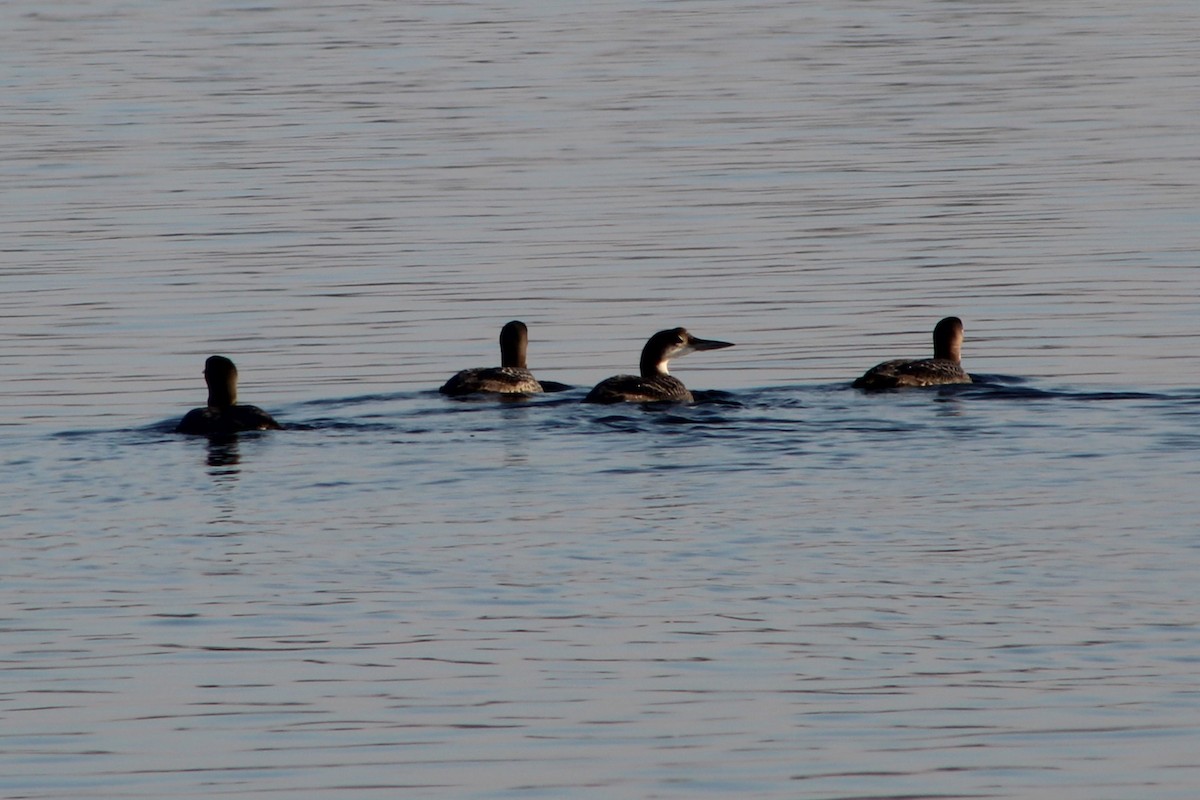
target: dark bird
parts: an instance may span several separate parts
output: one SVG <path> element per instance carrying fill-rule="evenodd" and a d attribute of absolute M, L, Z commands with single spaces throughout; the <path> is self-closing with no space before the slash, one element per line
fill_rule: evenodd
<path fill-rule="evenodd" d="M 244 431 L 278 429 L 282 427 L 268 413 L 255 406 L 236 404 L 238 372 L 233 362 L 226 357 L 215 355 L 208 358 L 203 372 L 208 389 L 208 406 L 190 410 L 176 427 L 178 433 L 214 436 L 222 436 Z"/>
<path fill-rule="evenodd" d="M 714 350 L 734 346 L 729 342 L 701 339 L 690 334 L 686 329 L 680 327 L 658 332 L 649 339 L 642 351 L 640 363 L 640 376 L 620 375 L 608 378 L 596 385 L 583 401 L 589 403 L 646 402 L 667 402 L 690 403 L 695 398 L 680 380 L 670 375 L 668 371 L 668 360 L 696 351 Z"/>
<path fill-rule="evenodd" d="M 462 370 L 453 376 L 438 390 L 442 393 L 451 396 L 461 396 L 476 393 L 495 393 L 513 395 L 541 394 L 545 389 L 527 368 L 526 355 L 528 340 L 528 332 L 525 323 L 513 320 L 502 328 L 499 338 L 501 357 L 501 367 L 478 368 Z"/>
<path fill-rule="evenodd" d="M 964 329 L 962 321 L 956 317 L 947 317 L 938 322 L 933 331 L 934 354 L 932 358 L 913 360 L 890 360 L 874 366 L 852 384 L 854 388 L 875 391 L 897 388 L 971 383 L 972 379 L 961 367 L 961 350 Z"/>

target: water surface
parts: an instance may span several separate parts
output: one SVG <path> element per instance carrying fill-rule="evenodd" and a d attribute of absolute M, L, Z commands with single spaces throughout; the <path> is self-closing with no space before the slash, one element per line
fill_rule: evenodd
<path fill-rule="evenodd" d="M 12 798 L 288 796 L 336 797 L 1193 798 L 1197 775 L 1197 484 L 1200 418 L 1195 47 L 1200 21 L 1191 4 L 933 2 L 351 3 L 306 7 L 210 0 L 185 6 L 81 0 L 4 4 L 0 330 L 1 564 L 0 794 Z M 633 370 L 646 337 L 675 324 L 738 346 L 676 361 L 672 372 L 704 394 L 691 408 L 594 407 L 577 402 L 599 378 Z M 521 403 L 450 401 L 434 391 L 455 369 L 496 363 L 499 326 L 516 317 L 530 324 L 532 368 L 575 389 Z M 965 319 L 972 386 L 867 396 L 848 381 L 883 358 L 927 355 L 932 324 L 949 313 Z M 171 433 L 174 421 L 205 398 L 200 372 L 208 354 L 226 353 L 241 367 L 243 399 L 271 410 L 289 429 L 212 443 Z"/>

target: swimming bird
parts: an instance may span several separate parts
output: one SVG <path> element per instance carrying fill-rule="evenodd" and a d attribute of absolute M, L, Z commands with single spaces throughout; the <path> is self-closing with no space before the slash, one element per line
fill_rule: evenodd
<path fill-rule="evenodd" d="M 462 370 L 453 376 L 439 389 L 441 393 L 452 396 L 461 396 L 476 393 L 491 393 L 524 395 L 542 393 L 544 389 L 527 368 L 526 357 L 528 334 L 526 325 L 522 322 L 514 320 L 503 326 L 499 338 L 501 354 L 501 366 L 497 367 Z"/>
<path fill-rule="evenodd" d="M 972 379 L 961 367 L 961 350 L 964 329 L 962 321 L 956 317 L 947 317 L 938 322 L 933 331 L 934 358 L 911 360 L 893 360 L 884 362 L 873 367 L 852 383 L 853 387 L 870 391 L 896 388 L 971 383 Z"/>
<path fill-rule="evenodd" d="M 695 398 L 680 380 L 670 375 L 668 371 L 668 360 L 696 351 L 712 350 L 731 347 L 734 343 L 701 339 L 692 335 L 683 327 L 657 332 L 648 341 L 642 351 L 640 363 L 640 376 L 626 375 L 613 376 L 596 385 L 583 401 L 589 403 L 646 402 L 668 402 L 689 403 Z"/>
<path fill-rule="evenodd" d="M 204 375 L 208 390 L 207 406 L 189 411 L 177 426 L 176 431 L 180 433 L 214 436 L 223 436 L 243 431 L 277 429 L 283 427 L 267 413 L 254 405 L 240 405 L 236 403 L 238 372 L 233 362 L 226 357 L 215 355 L 206 359 Z"/>

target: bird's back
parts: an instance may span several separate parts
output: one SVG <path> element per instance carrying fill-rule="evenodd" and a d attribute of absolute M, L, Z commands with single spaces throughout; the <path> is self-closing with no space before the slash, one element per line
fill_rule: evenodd
<path fill-rule="evenodd" d="M 222 408 L 212 406 L 194 409 L 188 412 L 176 428 L 177 432 L 186 434 L 216 436 L 229 435 L 244 431 L 281 429 L 281 425 L 262 409 L 251 405 L 235 405 Z"/>
<path fill-rule="evenodd" d="M 851 385 L 855 388 L 870 390 L 879 390 L 904 387 L 914 387 L 971 383 L 971 379 L 958 362 L 948 359 L 931 358 L 929 359 L 907 360 L 901 359 L 884 362 L 873 367 Z"/>
<path fill-rule="evenodd" d="M 694 397 L 681 381 L 670 375 L 659 375 L 652 377 L 642 377 L 630 375 L 618 375 L 606 379 L 595 386 L 583 401 L 591 403 L 644 402 L 692 402 Z"/>
<path fill-rule="evenodd" d="M 439 390 L 443 394 L 451 396 L 460 396 L 476 393 L 523 394 L 537 394 L 543 392 L 543 388 L 529 370 L 517 367 L 492 367 L 463 370 L 451 377 Z"/>

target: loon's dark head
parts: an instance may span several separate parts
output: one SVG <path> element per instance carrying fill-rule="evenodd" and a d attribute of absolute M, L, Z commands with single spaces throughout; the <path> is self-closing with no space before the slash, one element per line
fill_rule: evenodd
<path fill-rule="evenodd" d="M 733 343 L 715 340 L 708 340 L 695 337 L 684 328 L 680 327 L 658 332 L 649 339 L 642 352 L 640 366 L 642 377 L 669 374 L 668 363 L 670 359 L 682 356 L 692 352 L 719 349 L 733 346 Z"/>

